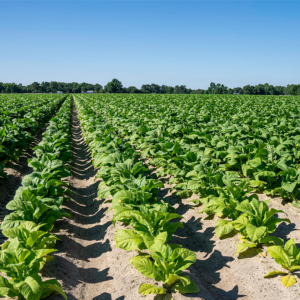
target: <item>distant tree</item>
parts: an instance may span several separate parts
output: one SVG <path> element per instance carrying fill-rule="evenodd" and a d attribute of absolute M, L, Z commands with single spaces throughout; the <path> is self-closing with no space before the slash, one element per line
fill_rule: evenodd
<path fill-rule="evenodd" d="M 174 92 L 174 87 L 170 86 L 169 85 L 166 89 L 166 93 L 169 94 L 173 94 Z"/>
<path fill-rule="evenodd" d="M 254 86 L 248 85 L 247 85 L 243 87 L 243 94 L 253 95 L 254 91 Z"/>
<path fill-rule="evenodd" d="M 58 91 L 58 83 L 55 81 L 51 81 L 49 85 L 51 92 L 54 93 Z"/>
<path fill-rule="evenodd" d="M 176 85 L 174 89 L 174 94 L 185 94 L 187 89 L 186 90 L 186 86 L 184 85 Z"/>
<path fill-rule="evenodd" d="M 264 95 L 265 93 L 265 85 L 261 84 L 259 84 L 255 86 L 254 89 L 254 94 L 259 95 Z"/>
<path fill-rule="evenodd" d="M 152 93 L 152 88 L 150 84 L 144 84 L 143 86 L 142 84 L 141 91 L 144 93 Z"/>
<path fill-rule="evenodd" d="M 216 84 L 213 82 L 211 82 L 209 87 L 208 88 L 208 93 L 213 94 L 215 93 L 216 89 Z"/>
<path fill-rule="evenodd" d="M 204 90 L 202 89 L 198 89 L 197 90 L 193 90 L 192 89 L 191 94 L 204 94 Z"/>
<path fill-rule="evenodd" d="M 34 82 L 31 84 L 32 90 L 33 91 L 36 93 L 40 86 L 38 82 Z"/>
<path fill-rule="evenodd" d="M 284 95 L 285 91 L 285 87 L 281 86 L 275 86 L 275 94 L 278 95 Z"/>
<path fill-rule="evenodd" d="M 75 93 L 80 93 L 81 92 L 81 88 L 79 84 L 75 82 L 73 82 L 72 85 L 72 92 Z"/>
<path fill-rule="evenodd" d="M 161 93 L 166 93 L 168 87 L 166 85 L 162 85 L 160 88 Z"/>
<path fill-rule="evenodd" d="M 289 85 L 286 87 L 285 94 L 290 95 L 300 95 L 300 84 L 296 85 L 294 84 L 290 84 L 292 85 Z"/>
<path fill-rule="evenodd" d="M 86 92 L 88 89 L 87 84 L 84 82 L 80 84 L 81 93 L 82 92 Z"/>
<path fill-rule="evenodd" d="M 160 86 L 156 84 L 151 84 L 151 88 L 150 86 L 151 90 L 151 93 L 160 93 L 161 91 Z"/>
<path fill-rule="evenodd" d="M 104 90 L 100 84 L 93 84 L 84 82 L 80 83 L 75 82 L 69 83 L 52 81 L 51 83 L 43 81 L 40 85 L 37 81 L 24 87 L 22 84 L 8 83 L 0 83 L 0 93 L 25 93 L 38 92 L 47 93 L 59 91 L 66 93 L 79 93 L 83 91 L 91 90 L 95 92 L 122 93 L 140 93 L 185 94 L 230 94 L 237 93 L 235 94 L 262 95 L 300 95 L 300 84 L 293 84 L 286 86 L 274 86 L 267 83 L 263 84 L 259 84 L 255 86 L 251 85 L 246 85 L 243 87 L 229 88 L 223 84 L 211 82 L 207 90 L 198 89 L 194 90 L 188 88 L 184 85 L 176 85 L 175 88 L 170 86 L 154 84 L 143 84 L 140 90 L 133 86 L 125 88 L 119 80 L 114 79 L 106 85 Z"/>
<path fill-rule="evenodd" d="M 126 91 L 128 93 L 138 93 L 139 91 L 135 86 L 131 86 L 127 88 Z"/>
<path fill-rule="evenodd" d="M 235 87 L 237 88 L 233 88 L 233 92 L 236 94 L 243 94 L 244 91 L 243 90 L 241 87 Z"/>
<path fill-rule="evenodd" d="M 227 94 L 228 88 L 228 87 L 223 84 L 220 86 L 220 88 L 221 92 L 219 93 L 223 94 Z"/>
<path fill-rule="evenodd" d="M 103 89 L 102 85 L 101 85 L 97 83 L 97 84 L 94 85 L 94 92 L 99 93 L 100 90 Z"/>
<path fill-rule="evenodd" d="M 108 82 L 106 86 L 104 88 L 105 92 L 112 93 L 121 93 L 122 91 L 123 86 L 121 82 L 117 79 L 115 78 L 110 82 Z"/>
<path fill-rule="evenodd" d="M 44 80 L 41 84 L 41 92 L 44 93 L 50 93 L 50 91 L 51 91 L 49 82 L 44 82 Z"/>

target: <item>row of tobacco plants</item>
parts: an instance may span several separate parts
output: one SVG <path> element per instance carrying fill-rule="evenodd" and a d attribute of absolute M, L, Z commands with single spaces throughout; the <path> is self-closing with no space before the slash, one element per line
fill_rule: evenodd
<path fill-rule="evenodd" d="M 67 298 L 56 278 L 43 281 L 39 273 L 46 263 L 53 259 L 52 252 L 56 251 L 55 244 L 58 239 L 51 231 L 56 220 L 69 215 L 60 207 L 66 200 L 67 184 L 62 180 L 71 174 L 70 170 L 73 157 L 71 150 L 72 143 L 71 134 L 72 112 L 72 105 L 71 96 L 65 100 L 57 114 L 50 120 L 49 125 L 43 135 L 42 141 L 34 148 L 36 157 L 27 161 L 34 171 L 23 178 L 22 185 L 17 191 L 13 200 L 7 204 L 7 209 L 14 211 L 7 215 L 1 225 L 3 235 L 9 238 L 2 246 L 0 253 L 0 272 L 6 276 L 0 276 L 0 296 L 15 297 L 19 300 L 37 300 L 45 298 L 55 291 Z"/>
<path fill-rule="evenodd" d="M 145 283 L 139 287 L 139 293 L 143 295 L 152 294 L 159 294 L 171 297 L 172 292 L 187 293 L 197 293 L 199 289 L 189 276 L 183 276 L 182 272 L 197 260 L 195 253 L 176 244 L 167 244 L 178 227 L 184 227 L 181 222 L 170 222 L 175 219 L 182 219 L 181 215 L 176 214 L 174 208 L 157 197 L 158 189 L 163 187 L 163 182 L 150 177 L 150 169 L 138 159 L 138 154 L 130 144 L 115 134 L 115 128 L 109 125 L 100 115 L 96 114 L 79 96 L 75 99 L 84 138 L 92 153 L 94 166 L 99 169 L 96 177 L 103 180 L 99 186 L 98 198 L 105 198 L 111 194 L 112 198 L 110 210 L 114 210 L 112 223 L 121 222 L 129 229 L 117 230 L 115 234 L 116 246 L 127 251 L 137 250 L 137 256 L 133 257 L 129 262 L 143 275 L 159 282 L 164 281 L 162 286 Z"/>
<path fill-rule="evenodd" d="M 4 178 L 8 179 L 4 169 L 7 163 L 13 160 L 18 160 L 23 150 L 29 147 L 40 129 L 44 127 L 45 123 L 50 119 L 66 97 L 60 95 L 38 96 L 2 95 L 0 98 L 0 178 Z"/>
<path fill-rule="evenodd" d="M 297 205 L 300 191 L 299 149 L 300 145 L 299 98 L 261 97 L 202 97 L 130 96 L 103 95 L 101 96 L 85 96 L 81 102 L 86 110 L 85 129 L 86 137 L 94 156 L 94 165 L 100 168 L 97 176 L 104 180 L 99 187 L 99 199 L 113 194 L 114 222 L 117 218 L 119 207 L 125 207 L 132 197 L 132 185 L 127 185 L 127 181 L 114 176 L 119 172 L 119 168 L 127 168 L 127 157 L 121 156 L 113 159 L 105 157 L 115 151 L 122 153 L 132 149 L 129 155 L 132 169 L 142 163 L 137 160 L 138 152 L 142 158 L 148 158 L 150 164 L 158 168 L 157 175 L 161 177 L 171 175 L 168 183 L 173 184 L 178 196 L 188 198 L 193 193 L 199 195 L 199 199 L 194 200 L 195 204 L 204 206 L 201 213 L 219 217 L 215 230 L 217 237 L 230 237 L 239 233 L 241 242 L 237 246 L 237 255 L 252 248 L 261 254 L 262 246 L 268 246 L 268 252 L 286 271 L 275 270 L 269 273 L 264 277 L 283 275 L 282 282 L 287 288 L 297 282 L 292 273 L 299 270 L 300 252 L 292 238 L 285 245 L 283 240 L 272 235 L 281 221 L 290 222 L 290 219 L 279 219 L 276 215 L 283 212 L 269 207 L 269 201 L 262 201 L 252 192 L 259 191 L 271 195 L 279 195 Z M 134 234 L 140 228 L 136 220 L 126 219 L 127 211 L 123 221 L 133 227 Z M 117 247 L 121 238 L 127 243 L 131 242 L 130 236 L 124 236 L 125 231 L 116 233 Z M 146 171 L 133 175 L 136 180 L 143 178 Z M 130 214 L 139 209 L 131 205 Z M 140 186 L 135 188 L 138 196 Z M 93 116 L 93 112 L 97 112 L 98 117 Z M 105 140 L 107 133 L 111 138 Z"/>

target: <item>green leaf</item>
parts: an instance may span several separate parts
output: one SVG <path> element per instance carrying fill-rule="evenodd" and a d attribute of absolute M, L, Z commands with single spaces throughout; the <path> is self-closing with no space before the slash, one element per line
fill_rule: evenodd
<path fill-rule="evenodd" d="M 288 251 L 291 246 L 294 245 L 295 245 L 295 241 L 292 237 L 292 239 L 289 239 L 284 246 L 284 250 Z"/>
<path fill-rule="evenodd" d="M 256 247 L 256 244 L 254 243 L 246 242 L 244 243 L 240 243 L 237 245 L 237 249 L 235 255 L 239 254 L 239 253 L 244 251 L 248 248 L 252 248 Z"/>
<path fill-rule="evenodd" d="M 239 216 L 236 220 L 232 221 L 232 225 L 233 224 L 235 229 L 239 232 L 246 227 L 249 223 L 249 221 L 246 214 L 243 214 Z"/>
<path fill-rule="evenodd" d="M 229 234 L 234 228 L 233 224 L 229 221 L 227 220 L 223 220 L 219 219 L 216 224 L 215 229 L 215 230 L 217 237 L 221 237 L 221 236 Z"/>
<path fill-rule="evenodd" d="M 273 208 L 271 208 L 271 209 L 265 212 L 263 222 L 264 224 L 267 223 L 270 218 L 274 215 L 278 213 L 285 213 L 281 210 L 277 210 Z"/>
<path fill-rule="evenodd" d="M 8 229 L 4 229 L 2 232 L 3 235 L 11 239 L 15 238 L 16 237 L 20 240 L 24 239 L 23 238 L 22 231 L 20 229 L 16 228 L 6 228 Z"/>
<path fill-rule="evenodd" d="M 256 242 L 266 233 L 267 229 L 268 228 L 264 226 L 258 227 L 257 227 L 251 224 L 248 224 L 246 227 L 246 231 L 248 236 L 252 242 Z"/>
<path fill-rule="evenodd" d="M 274 258 L 277 263 L 281 265 L 286 265 L 290 266 L 291 264 L 289 256 L 286 253 L 282 247 L 278 246 L 272 246 L 268 247 L 268 252 L 271 257 Z"/>
<path fill-rule="evenodd" d="M 283 189 L 291 193 L 292 193 L 295 188 L 297 184 L 297 182 L 293 182 L 295 183 L 283 183 L 282 186 Z"/>
<path fill-rule="evenodd" d="M 133 250 L 137 248 L 142 244 L 143 244 L 143 240 L 141 236 L 135 233 L 131 230 L 117 230 L 115 234 L 114 240 L 116 241 L 116 246 L 114 247 L 118 248 L 119 247 L 124 250 L 129 251 Z"/>
<path fill-rule="evenodd" d="M 59 293 L 67 300 L 67 297 L 65 293 L 62 289 L 60 284 L 59 283 L 56 279 L 49 279 L 51 280 L 44 281 L 43 284 L 44 292 L 47 289 L 51 291 L 52 289 L 52 292 L 55 291 Z"/>
<path fill-rule="evenodd" d="M 300 266 L 294 266 L 290 268 L 290 272 L 299 271 L 300 270 Z"/>
<path fill-rule="evenodd" d="M 14 288 L 12 284 L 5 278 L 0 275 L 0 295 L 1 297 L 8 296 L 12 298 L 16 296 L 18 296 L 18 292 L 14 290 Z"/>
<path fill-rule="evenodd" d="M 180 279 L 180 283 L 176 284 L 175 287 L 176 292 L 178 292 L 182 294 L 194 293 L 198 293 L 199 291 L 199 289 L 195 282 L 191 281 L 189 276 L 181 276 Z"/>
<path fill-rule="evenodd" d="M 266 278 L 270 278 L 274 277 L 278 275 L 287 275 L 288 273 L 282 271 L 276 270 L 272 271 L 270 271 L 270 272 L 262 277 Z"/>
<path fill-rule="evenodd" d="M 36 204 L 36 208 L 33 214 L 33 216 L 37 221 L 45 211 L 49 210 L 49 206 L 41 202 L 37 202 Z"/>
<path fill-rule="evenodd" d="M 34 247 L 33 246 L 38 239 L 47 234 L 47 232 L 41 231 L 33 231 L 35 232 L 31 232 L 26 244 L 27 245 L 30 247 Z"/>
<path fill-rule="evenodd" d="M 156 286 L 157 285 L 147 284 L 141 284 L 139 288 L 139 293 L 143 295 L 154 294 L 166 294 L 166 292 L 164 288 Z"/>
<path fill-rule="evenodd" d="M 132 262 L 134 266 L 140 273 L 148 278 L 151 278 L 156 280 L 157 281 L 161 281 L 163 277 L 161 276 L 163 276 L 161 272 L 157 266 L 148 258 L 143 257 L 141 258 L 136 260 L 132 260 Z"/>
<path fill-rule="evenodd" d="M 175 265 L 174 272 L 175 274 L 180 275 L 182 271 L 186 269 L 192 264 L 196 262 L 196 256 L 195 252 L 189 250 L 184 248 L 178 248 L 174 250 L 171 257 L 171 261 L 177 262 L 176 263 L 176 267 Z"/>
<path fill-rule="evenodd" d="M 166 279 L 165 284 L 169 286 L 173 284 L 177 281 L 179 282 L 180 281 L 180 277 L 177 275 L 173 274 L 169 274 L 169 276 L 167 280 Z"/>
<path fill-rule="evenodd" d="M 15 228 L 20 226 L 24 220 L 16 213 L 14 212 L 5 217 L 1 225 L 1 229 L 11 228 Z"/>
<path fill-rule="evenodd" d="M 21 294 L 25 297 L 26 300 L 39 300 L 41 295 L 42 295 L 43 289 L 41 277 L 37 274 L 33 274 L 30 276 L 26 277 L 25 281 L 23 281 L 20 285 L 20 290 Z"/>
<path fill-rule="evenodd" d="M 272 236 L 268 235 L 270 236 L 263 237 L 265 238 L 260 239 L 260 243 L 265 244 L 269 243 L 273 243 L 275 245 L 279 246 L 283 246 L 284 244 L 284 240 L 280 238 Z"/>

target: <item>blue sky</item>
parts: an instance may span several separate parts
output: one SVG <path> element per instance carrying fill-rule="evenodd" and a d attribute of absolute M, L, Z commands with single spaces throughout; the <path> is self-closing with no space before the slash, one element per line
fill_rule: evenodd
<path fill-rule="evenodd" d="M 222 83 L 230 87 L 242 86 L 248 84 L 268 83 L 276 85 L 285 85 L 293 83 L 300 84 L 300 1 L 4 1 L 0 1 L 0 81 L 26 84 L 44 81 L 84 82 L 105 84 L 113 78 L 121 80 L 124 86 L 134 85 L 139 88 L 142 84 L 153 83 L 171 85 L 184 84 L 189 88 L 207 88 L 210 82 Z"/>

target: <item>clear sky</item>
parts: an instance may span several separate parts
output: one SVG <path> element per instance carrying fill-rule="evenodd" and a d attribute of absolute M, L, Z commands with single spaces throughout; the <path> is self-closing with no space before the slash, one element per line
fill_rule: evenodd
<path fill-rule="evenodd" d="M 269 83 L 275 85 L 300 84 L 300 1 L 128 1 L 0 1 L 0 81 L 27 84 L 37 81 L 87 82 L 105 84 L 113 78 L 119 79 L 126 87 L 132 85 L 139 87 L 143 84 L 185 85 L 189 88 L 207 88 L 210 82 L 222 83 L 231 88 L 248 84 Z"/>

